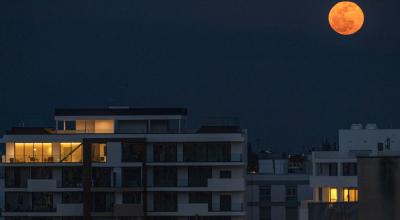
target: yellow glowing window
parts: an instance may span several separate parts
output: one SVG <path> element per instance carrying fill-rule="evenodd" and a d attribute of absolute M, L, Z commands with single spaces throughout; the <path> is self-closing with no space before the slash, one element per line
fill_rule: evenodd
<path fill-rule="evenodd" d="M 336 188 L 330 188 L 329 191 L 329 201 L 332 202 L 337 202 L 338 200 L 338 189 Z"/>
<path fill-rule="evenodd" d="M 358 189 L 352 188 L 344 188 L 343 191 L 343 201 L 348 202 L 354 202 L 358 201 Z"/>

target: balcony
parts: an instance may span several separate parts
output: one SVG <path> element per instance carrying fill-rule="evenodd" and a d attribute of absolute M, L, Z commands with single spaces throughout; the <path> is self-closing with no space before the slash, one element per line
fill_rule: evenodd
<path fill-rule="evenodd" d="M 57 204 L 57 216 L 82 216 L 83 214 L 83 204 L 76 203 L 78 204 Z"/>
<path fill-rule="evenodd" d="M 86 130 L 54 130 L 50 133 L 57 134 L 190 134 L 203 133 L 201 134 L 210 133 L 241 133 L 241 131 L 238 127 L 234 129 L 221 129 L 217 130 L 209 129 L 198 129 L 200 130 L 194 129 L 108 129 Z"/>
<path fill-rule="evenodd" d="M 114 204 L 113 211 L 114 216 L 120 217 L 129 216 L 143 216 L 144 212 L 143 211 L 143 205 L 141 204 Z"/>
<path fill-rule="evenodd" d="M 179 214 L 186 216 L 207 215 L 205 214 L 207 214 L 209 210 L 208 205 L 207 203 L 188 203 L 184 204 L 178 204 L 178 210 Z"/>
<path fill-rule="evenodd" d="M 66 157 L 64 155 L 54 154 L 52 155 L 45 156 L 37 155 L 2 155 L 2 163 L 12 163 L 16 164 L 21 163 L 81 163 L 82 161 L 82 157 L 81 155 L 77 156 L 74 155 Z"/>
<path fill-rule="evenodd" d="M 57 183 L 56 179 L 28 179 L 27 184 L 27 190 L 31 192 L 40 192 L 53 191 L 57 191 Z"/>
<path fill-rule="evenodd" d="M 209 187 L 211 191 L 244 191 L 245 189 L 245 180 L 242 178 L 232 179 L 212 178 L 213 179 L 208 179 L 208 189 Z"/>
<path fill-rule="evenodd" d="M 213 203 L 211 209 L 208 211 L 213 212 L 244 212 L 244 207 L 243 203 L 235 203 L 229 204 Z"/>
<path fill-rule="evenodd" d="M 330 203 L 316 202 L 310 202 L 312 203 L 308 203 L 308 209 L 309 219 L 315 220 L 332 219 L 343 219 L 354 220 L 358 219 L 358 207 L 357 203 L 347 202 Z"/>

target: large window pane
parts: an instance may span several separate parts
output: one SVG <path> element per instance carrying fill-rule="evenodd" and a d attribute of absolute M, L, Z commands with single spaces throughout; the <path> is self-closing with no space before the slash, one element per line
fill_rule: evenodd
<path fill-rule="evenodd" d="M 159 162 L 173 162 L 177 161 L 177 144 L 175 143 L 158 143 L 154 144 L 154 161 Z"/>
<path fill-rule="evenodd" d="M 25 162 L 25 158 L 24 143 L 15 143 L 15 161 L 9 161 L 11 162 L 15 162 L 19 163 L 21 162 Z"/>
<path fill-rule="evenodd" d="M 122 148 L 122 153 L 121 158 L 122 156 L 122 162 L 143 162 L 145 157 L 145 144 L 143 143 L 132 143 L 126 142 L 128 143 L 123 143 Z"/>

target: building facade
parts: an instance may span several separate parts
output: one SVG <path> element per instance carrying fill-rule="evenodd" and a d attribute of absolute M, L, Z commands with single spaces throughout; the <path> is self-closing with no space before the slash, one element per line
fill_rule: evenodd
<path fill-rule="evenodd" d="M 358 184 L 360 191 L 360 198 L 358 204 L 358 213 L 359 219 L 367 220 L 384 219 L 400 219 L 400 194 L 399 185 L 400 187 L 400 156 L 383 155 L 377 156 L 358 157 Z"/>
<path fill-rule="evenodd" d="M 310 184 L 314 191 L 314 197 L 313 201 L 306 201 L 302 204 L 304 209 L 308 208 L 308 216 L 306 219 L 358 219 L 358 207 L 359 195 L 358 172 L 359 168 L 358 163 L 358 158 L 369 156 L 378 156 L 384 154 L 398 154 L 400 147 L 400 129 L 378 129 L 375 124 L 367 124 L 365 127 L 360 124 L 353 124 L 350 129 L 339 130 L 339 148 L 334 151 L 314 151 L 312 154 L 313 172 L 310 178 Z"/>
<path fill-rule="evenodd" d="M 248 220 L 295 220 L 299 219 L 300 212 L 299 208 L 301 200 L 311 200 L 313 197 L 313 190 L 309 186 L 309 176 L 306 157 L 302 155 L 281 156 L 283 155 L 277 157 L 260 159 L 258 162 L 258 171 L 248 174 L 247 179 L 247 208 Z"/>
<path fill-rule="evenodd" d="M 1 140 L 6 146 L 6 151 L 1 164 L 4 169 L 4 189 L 0 198 L 4 198 L 2 210 L 2 216 L 9 220 L 26 219 L 141 219 L 179 220 L 194 219 L 245 219 L 245 206 L 246 140 L 246 132 L 237 126 L 208 125 L 196 130 L 183 129 L 187 115 L 186 109 L 172 108 L 155 109 L 116 107 L 101 109 L 55 109 L 56 129 L 38 128 L 13 128 L 5 134 Z"/>

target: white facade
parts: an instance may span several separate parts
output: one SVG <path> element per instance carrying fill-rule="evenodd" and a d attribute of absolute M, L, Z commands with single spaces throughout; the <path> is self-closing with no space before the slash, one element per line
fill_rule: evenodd
<path fill-rule="evenodd" d="M 298 219 L 300 214 L 299 205 L 300 201 L 305 200 L 311 200 L 313 197 L 313 190 L 309 186 L 309 176 L 306 172 L 302 173 L 288 173 L 288 159 L 264 159 L 259 161 L 259 172 L 254 174 L 248 174 L 247 179 L 247 190 L 246 194 L 248 203 L 247 204 L 247 220 L 253 220 L 266 219 L 275 220 Z"/>
<path fill-rule="evenodd" d="M 397 154 L 400 152 L 400 129 L 380 129 L 374 124 L 367 124 L 365 127 L 360 124 L 353 124 L 350 129 L 343 129 L 339 130 L 339 147 L 337 151 L 316 151 L 312 153 L 313 172 L 310 178 L 310 185 L 314 190 L 314 199 L 311 201 L 303 201 L 301 206 L 304 214 L 302 219 L 308 219 L 307 206 L 318 206 L 318 204 L 336 204 L 330 208 L 335 207 L 339 210 L 348 207 L 352 207 L 358 200 L 357 165 L 357 156 Z M 329 207 L 323 213 L 329 214 Z M 320 215 L 320 220 L 325 217 Z M 349 219 L 351 219 L 355 216 L 350 216 Z"/>
<path fill-rule="evenodd" d="M 6 171 L 4 180 L 0 182 L 6 186 L 1 194 L 5 199 L 2 216 L 48 217 L 50 219 L 57 219 L 61 216 L 85 217 L 85 219 L 130 217 L 152 219 L 158 217 L 171 217 L 170 219 L 187 219 L 191 217 L 199 217 L 211 219 L 245 219 L 245 185 L 247 136 L 245 131 L 231 130 L 217 133 L 214 128 L 206 128 L 211 130 L 188 131 L 183 129 L 181 123 L 185 115 L 166 113 L 155 114 L 151 108 L 148 115 L 130 109 L 117 111 L 102 109 L 108 115 L 99 115 L 97 110 L 90 116 L 90 110 L 68 111 L 56 112 L 57 130 L 44 133 L 17 129 L 4 135 L 2 142 L 6 144 L 6 153 L 2 159 L 2 165 Z M 85 169 L 92 173 L 90 186 L 85 185 Z M 91 147 L 90 165 L 84 162 L 88 158 L 84 148 Z M 83 206 L 91 201 L 89 214 Z M 89 201 L 83 195 L 89 191 L 92 195 Z M 72 121 L 74 129 L 68 129 Z M 171 129 L 172 120 L 176 127 Z M 82 169 L 82 174 L 76 175 Z"/>

